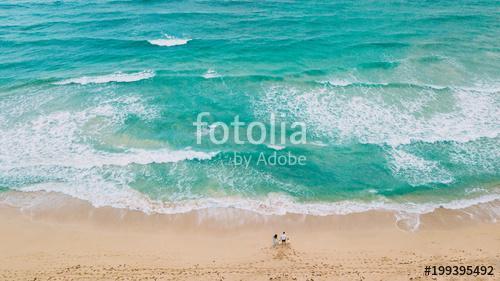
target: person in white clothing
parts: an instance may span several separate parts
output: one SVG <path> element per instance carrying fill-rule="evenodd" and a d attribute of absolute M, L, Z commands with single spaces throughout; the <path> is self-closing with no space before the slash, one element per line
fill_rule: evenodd
<path fill-rule="evenodd" d="M 280 237 L 281 243 L 283 245 L 285 245 L 287 240 L 287 236 L 286 236 L 285 232 L 283 232 Z"/>

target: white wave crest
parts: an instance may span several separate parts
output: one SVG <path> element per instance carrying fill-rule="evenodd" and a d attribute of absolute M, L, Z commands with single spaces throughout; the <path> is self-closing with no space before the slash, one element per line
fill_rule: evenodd
<path fill-rule="evenodd" d="M 381 87 L 393 85 L 405 85 L 409 87 L 415 87 L 424 89 L 426 88 L 436 90 L 443 90 L 448 88 L 447 86 L 443 86 L 430 84 L 420 84 L 409 82 L 399 82 L 395 83 L 391 82 L 374 82 L 360 81 L 356 79 L 338 79 L 334 78 L 330 80 L 322 80 L 317 82 L 324 85 L 328 85 L 334 87 L 347 87 L 351 86 L 370 87 Z M 477 88 L 470 88 L 471 90 L 475 90 Z"/>
<path fill-rule="evenodd" d="M 439 183 L 450 184 L 454 179 L 450 172 L 440 166 L 438 162 L 424 159 L 400 149 L 392 149 L 389 154 L 390 168 L 395 177 L 402 178 L 411 185 L 414 186 L 422 185 L 430 183 Z"/>
<path fill-rule="evenodd" d="M 187 44 L 191 39 L 177 38 L 172 36 L 166 35 L 165 34 L 165 38 L 151 40 L 147 40 L 150 44 L 164 47 L 169 47 L 183 45 Z"/>
<path fill-rule="evenodd" d="M 75 78 L 68 79 L 54 83 L 56 85 L 78 84 L 82 85 L 91 84 L 100 84 L 112 82 L 123 83 L 140 81 L 141 80 L 149 79 L 155 76 L 154 72 L 150 70 L 143 71 L 134 73 L 128 73 L 116 72 L 112 74 L 103 75 L 99 76 L 86 76 Z"/>
<path fill-rule="evenodd" d="M 203 78 L 207 79 L 211 79 L 220 77 L 220 74 L 216 72 L 216 71 L 212 69 L 209 69 L 203 74 Z"/>
<path fill-rule="evenodd" d="M 256 100 L 254 107 L 256 115 L 264 117 L 272 113 L 281 113 L 296 121 L 301 121 L 306 123 L 309 135 L 328 138 L 330 142 L 344 142 L 353 140 L 360 143 L 381 144 L 396 146 L 420 141 L 431 143 L 442 141 L 466 142 L 479 139 L 483 137 L 494 138 L 500 134 L 500 116 L 497 109 L 500 99 L 498 92 L 469 90 L 461 88 L 455 88 L 448 93 L 438 95 L 430 90 L 410 93 L 413 95 L 397 96 L 393 99 L 382 90 L 376 89 L 349 94 L 344 94 L 334 89 L 323 88 L 305 89 L 276 85 L 269 88 L 263 97 Z"/>
<path fill-rule="evenodd" d="M 277 145 L 269 144 L 265 145 L 269 148 L 276 150 L 282 150 L 286 148 L 285 146 Z"/>
<path fill-rule="evenodd" d="M 60 166 L 80 168 L 100 167 L 106 165 L 114 165 L 123 166 L 134 163 L 140 164 L 176 162 L 186 160 L 198 159 L 202 160 L 212 158 L 217 153 L 195 151 L 190 148 L 178 150 L 173 150 L 158 142 L 152 147 L 144 147 L 140 144 L 135 148 L 125 149 L 116 137 L 108 133 L 121 125 L 129 114 L 134 114 L 145 119 L 154 118 L 156 114 L 155 110 L 145 106 L 140 98 L 132 96 L 98 102 L 97 106 L 78 111 L 59 111 L 35 117 L 5 129 L 0 136 L 0 170 L 28 167 L 35 165 L 44 166 Z M 115 148 L 116 152 L 109 152 L 96 149 L 90 140 L 107 143 Z M 126 135 L 118 137 L 126 138 L 127 144 L 130 140 Z"/>
<path fill-rule="evenodd" d="M 369 202 L 349 200 L 334 202 L 323 202 L 311 203 L 297 202 L 292 198 L 283 194 L 271 193 L 262 198 L 219 197 L 191 199 L 174 202 L 165 202 L 157 200 L 153 200 L 146 195 L 128 187 L 109 184 L 102 182 L 93 181 L 86 185 L 81 184 L 85 182 L 80 180 L 80 185 L 71 185 L 57 182 L 37 184 L 15 188 L 15 190 L 25 192 L 57 192 L 90 202 L 94 207 L 111 207 L 142 211 L 149 214 L 176 214 L 199 210 L 219 208 L 244 210 L 254 212 L 263 215 L 276 215 L 297 214 L 321 216 L 334 215 L 343 215 L 373 211 L 386 211 L 395 213 L 397 221 L 403 220 L 405 224 L 409 224 L 407 228 L 414 230 L 418 228 L 420 215 L 430 213 L 439 208 L 444 208 L 454 210 L 465 209 L 475 205 L 491 203 L 500 199 L 500 194 L 486 194 L 473 198 L 429 203 L 395 202 L 385 198 Z M 500 204 L 491 204 L 487 212 L 491 221 L 496 221 L 500 216 Z M 0 202 L 9 203 L 18 207 L 23 204 L 32 204 L 32 199 L 28 202 L 16 202 L 9 197 L 8 193 L 2 193 L 0 197 Z"/>

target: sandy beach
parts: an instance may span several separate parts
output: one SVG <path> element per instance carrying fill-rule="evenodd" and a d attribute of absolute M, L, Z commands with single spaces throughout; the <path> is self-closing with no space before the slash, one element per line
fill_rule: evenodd
<path fill-rule="evenodd" d="M 299 215 L 265 216 L 233 209 L 210 209 L 175 215 L 160 215 L 109 208 L 95 208 L 85 202 L 55 193 L 11 194 L 36 203 L 35 197 L 44 199 L 39 202 L 53 202 L 49 204 L 34 203 L 28 207 L 20 208 L 4 202 L 0 206 L 0 279 L 5 280 L 437 280 L 463 280 L 464 276 L 424 276 L 424 267 L 435 265 L 492 265 L 495 269 L 495 276 L 467 277 L 471 280 L 495 280 L 500 263 L 500 225 L 484 214 L 483 209 L 497 208 L 500 203 L 496 201 L 484 206 L 476 206 L 463 210 L 438 209 L 433 213 L 422 215 L 419 228 L 413 232 L 403 228 L 390 212 L 369 212 L 349 215 L 316 217 Z M 288 246 L 272 247 L 272 234 L 286 231 L 290 238 Z"/>
<path fill-rule="evenodd" d="M 0 2 L 0 281 L 70 280 L 285 281 L 500 280 L 500 12 L 500 1 L 172 1 L 102 0 L 74 1 L 6 0 Z M 276 243 L 283 234 L 285 243 Z"/>

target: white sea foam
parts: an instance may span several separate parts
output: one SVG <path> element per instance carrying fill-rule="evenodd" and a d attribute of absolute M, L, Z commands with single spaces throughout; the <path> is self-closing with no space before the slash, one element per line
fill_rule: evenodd
<path fill-rule="evenodd" d="M 276 145 L 268 144 L 269 145 L 265 145 L 268 147 L 275 150 L 282 150 L 286 148 L 285 146 Z"/>
<path fill-rule="evenodd" d="M 164 47 L 170 47 L 175 46 L 188 44 L 187 43 L 192 39 L 178 38 L 168 35 L 165 35 L 165 38 L 151 40 L 147 40 L 150 44 Z"/>
<path fill-rule="evenodd" d="M 355 82 L 345 79 L 330 79 L 332 80 L 322 81 L 318 81 L 323 84 L 328 84 L 334 86 L 338 86 L 343 87 L 353 85 Z"/>
<path fill-rule="evenodd" d="M 416 230 L 420 224 L 420 215 L 432 212 L 440 207 L 454 210 L 463 209 L 480 204 L 487 204 L 500 199 L 500 194 L 486 194 L 474 198 L 430 203 L 394 202 L 385 198 L 369 202 L 359 201 L 350 201 L 306 203 L 297 202 L 292 198 L 283 194 L 271 193 L 266 197 L 260 198 L 222 197 L 202 198 L 169 202 L 164 202 L 151 199 L 146 195 L 128 187 L 116 183 L 112 184 L 86 174 L 75 173 L 78 177 L 78 185 L 53 182 L 16 187 L 15 190 L 26 192 L 57 192 L 90 202 L 94 207 L 102 207 L 107 206 L 141 211 L 146 213 L 173 214 L 184 213 L 192 211 L 217 208 L 234 209 L 249 211 L 264 215 L 300 214 L 321 216 L 332 215 L 345 215 L 355 213 L 359 213 L 376 210 L 394 212 L 396 220 L 405 229 Z M 500 216 L 500 209 L 498 204 L 488 205 L 483 211 L 491 221 L 496 221 Z M 22 202 L 11 199 L 8 194 L 4 193 L 0 195 L 1 202 L 21 207 L 25 204 L 32 204 L 32 199 L 27 202 Z"/>
<path fill-rule="evenodd" d="M 383 87 L 393 85 L 407 85 L 408 87 L 425 88 L 437 90 L 443 90 L 449 88 L 446 86 L 437 85 L 429 84 L 421 84 L 409 82 L 399 82 L 395 83 L 387 82 L 375 82 L 361 81 L 354 79 L 353 80 L 349 79 L 338 79 L 332 78 L 334 79 L 328 80 L 317 81 L 318 83 L 335 87 L 346 87 L 350 86 L 371 87 Z M 470 88 L 471 91 L 478 88 Z"/>
<path fill-rule="evenodd" d="M 325 147 L 329 145 L 325 143 L 320 141 L 310 141 L 312 142 L 307 142 L 311 145 L 321 147 Z"/>
<path fill-rule="evenodd" d="M 413 232 L 417 230 L 420 227 L 421 223 L 420 218 L 420 214 L 413 213 L 409 213 L 404 211 L 400 211 L 395 213 L 396 225 L 401 229 L 405 230 L 409 230 Z"/>
<path fill-rule="evenodd" d="M 450 160 L 455 164 L 466 166 L 468 170 L 474 171 L 477 174 L 496 174 L 500 169 L 500 147 L 497 140 L 493 139 L 483 139 L 476 142 L 460 143 L 454 144 L 450 152 Z"/>
<path fill-rule="evenodd" d="M 83 85 L 90 84 L 100 84 L 112 82 L 117 82 L 121 83 L 134 82 L 142 80 L 149 79 L 155 76 L 154 72 L 150 70 L 138 72 L 132 73 L 127 73 L 117 72 L 110 74 L 98 76 L 85 76 L 77 78 L 73 78 L 64 80 L 54 83 L 56 85 L 79 84 Z"/>
<path fill-rule="evenodd" d="M 495 171 L 498 167 L 497 163 L 499 149 L 495 148 L 496 142 L 490 142 L 485 149 L 468 143 L 482 138 L 493 139 L 500 135 L 500 115 L 497 108 L 500 103 L 498 92 L 471 90 L 457 88 L 452 91 L 438 95 L 431 90 L 415 92 L 413 97 L 400 96 L 395 104 L 385 93 L 375 89 L 365 92 L 344 94 L 328 88 L 302 89 L 291 87 L 273 86 L 267 90 L 264 97 L 257 100 L 254 106 L 256 115 L 264 117 L 272 113 L 283 115 L 295 121 L 306 122 L 308 135 L 313 138 L 327 139 L 329 143 L 344 143 L 355 142 L 390 146 L 386 154 L 391 170 L 395 177 L 403 180 L 414 186 L 431 183 L 441 183 L 448 184 L 454 181 L 453 174 L 436 161 L 422 158 L 399 147 L 416 142 L 432 143 L 450 141 L 457 147 L 451 151 L 451 161 L 458 163 L 472 163 L 467 169 L 477 169 L 481 173 Z"/>
<path fill-rule="evenodd" d="M 392 149 L 389 153 L 389 160 L 391 171 L 396 178 L 401 178 L 411 185 L 414 186 L 422 185 L 430 183 L 439 183 L 450 184 L 454 179 L 450 172 L 440 166 L 438 162 L 424 159 L 400 149 Z"/>
<path fill-rule="evenodd" d="M 216 72 L 216 71 L 212 69 L 209 69 L 203 74 L 203 78 L 207 79 L 211 79 L 220 77 L 220 74 Z"/>
<path fill-rule="evenodd" d="M 270 113 L 283 113 L 295 120 L 306 122 L 309 134 L 328 138 L 333 142 L 357 141 L 361 143 L 384 144 L 395 146 L 419 141 L 432 143 L 442 141 L 468 142 L 482 137 L 493 138 L 500 134 L 500 116 L 497 109 L 500 102 L 498 93 L 473 91 L 457 89 L 447 95 L 436 95 L 431 92 L 417 92 L 411 101 L 403 101 L 399 103 L 390 103 L 384 93 L 374 90 L 347 95 L 338 93 L 333 89 L 320 88 L 312 89 L 298 89 L 293 87 L 273 86 L 268 89 L 263 98 L 257 100 L 254 106 L 257 115 L 264 117 Z M 441 107 L 434 109 L 441 102 Z M 433 111 L 428 110 L 433 107 Z"/>
<path fill-rule="evenodd" d="M 29 156 L 18 160 L 12 161 L 9 166 L 1 167 L 12 169 L 26 167 L 29 165 L 56 166 L 67 166 L 77 168 L 85 168 L 100 167 L 108 165 L 121 166 L 126 166 L 130 164 L 140 164 L 144 165 L 154 163 L 173 163 L 188 160 L 208 160 L 215 156 L 218 152 L 204 152 L 187 149 L 180 150 L 162 149 L 149 150 L 141 149 L 129 149 L 123 152 L 110 153 L 106 152 L 98 152 L 89 147 L 85 148 L 83 147 L 71 153 L 66 153 L 60 156 L 52 155 L 47 158 L 39 158 L 35 156 Z M 81 153 L 76 153 L 78 151 Z M 21 162 L 23 160 L 27 161 Z"/>
<path fill-rule="evenodd" d="M 140 164 L 157 163 L 165 163 L 196 159 L 202 160 L 212 158 L 217 153 L 196 151 L 189 149 L 173 150 L 164 146 L 158 146 L 152 149 L 134 148 L 127 149 L 118 147 L 118 152 L 108 152 L 95 149 L 92 145 L 92 140 L 97 141 L 101 138 L 107 137 L 106 133 L 121 125 L 128 114 L 134 114 L 145 119 L 152 118 L 157 115 L 153 109 L 145 107 L 139 98 L 131 96 L 100 102 L 96 107 L 90 107 L 80 111 L 58 111 L 40 116 L 25 122 L 20 122 L 14 126 L 5 129 L 0 136 L 0 169 L 5 170 L 40 165 L 52 166 L 51 165 L 83 168 L 98 167 L 106 165 L 113 165 L 124 166 L 134 163 Z"/>

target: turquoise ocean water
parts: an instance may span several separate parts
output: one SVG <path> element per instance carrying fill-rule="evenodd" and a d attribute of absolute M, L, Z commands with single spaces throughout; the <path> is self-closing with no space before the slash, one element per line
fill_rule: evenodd
<path fill-rule="evenodd" d="M 428 211 L 440 205 L 459 207 L 500 198 L 498 187 L 500 177 L 500 6 L 498 1 L 360 1 L 1 1 L 0 6 L 0 191 L 56 191 L 89 201 L 98 206 L 110 206 L 169 213 L 214 206 L 241 208 L 266 213 L 292 212 L 314 214 L 346 213 L 377 208 L 395 209 L 418 213 Z M 205 127 L 202 144 L 197 144 L 194 123 L 199 112 L 210 112 L 204 121 L 230 123 L 237 114 L 243 122 L 261 121 L 270 127 L 270 115 L 274 114 L 279 122 L 304 122 L 307 130 L 307 144 L 236 144 L 231 137 L 222 145 L 210 144 Z M 246 167 L 233 163 L 235 153 L 249 157 L 292 154 L 307 157 L 305 166 L 260 165 L 254 161 Z M 284 132 L 288 138 L 294 132 L 290 128 Z"/>

